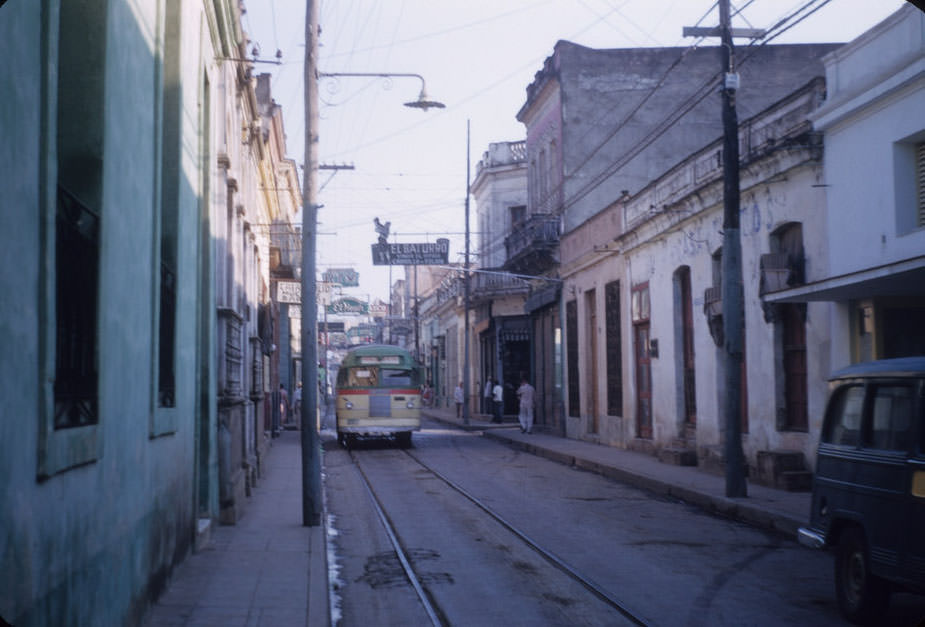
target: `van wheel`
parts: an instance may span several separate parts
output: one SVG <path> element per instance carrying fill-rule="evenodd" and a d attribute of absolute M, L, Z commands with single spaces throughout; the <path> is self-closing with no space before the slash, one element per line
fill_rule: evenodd
<path fill-rule="evenodd" d="M 842 533 L 838 544 L 835 563 L 835 578 L 836 594 L 840 610 L 846 619 L 857 624 L 867 623 L 882 615 L 888 604 L 891 591 L 889 584 L 871 573 L 868 554 L 865 540 L 860 530 L 856 528 L 849 528 Z"/>

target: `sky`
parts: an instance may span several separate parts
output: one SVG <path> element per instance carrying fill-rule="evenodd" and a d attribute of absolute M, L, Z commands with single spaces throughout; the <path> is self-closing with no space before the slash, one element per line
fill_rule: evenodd
<path fill-rule="evenodd" d="M 476 165 L 490 143 L 525 139 L 525 128 L 515 117 L 525 100 L 525 90 L 559 39 L 594 48 L 689 46 L 697 40 L 681 36 L 684 26 L 716 26 L 719 9 L 706 0 L 318 0 L 320 6 L 319 71 L 327 73 L 414 73 L 424 76 L 429 99 L 443 102 L 447 108 L 424 111 L 401 106 L 417 98 L 422 84 L 417 78 L 321 78 L 320 83 L 319 163 L 353 168 L 318 172 L 320 204 L 316 257 L 319 273 L 330 267 L 351 267 L 359 272 L 360 287 L 344 289 L 345 295 L 388 301 L 389 283 L 403 276 L 402 267 L 373 266 L 370 245 L 376 241 L 373 218 L 391 222 L 390 242 L 433 242 L 444 236 L 451 240 L 449 262 L 462 262 L 465 248 L 465 209 L 468 162 L 470 180 L 475 178 Z M 272 73 L 271 95 L 283 109 L 288 156 L 304 164 L 304 93 L 303 80 L 305 0 L 246 0 L 242 26 L 262 59 L 272 59 L 278 49 L 282 54 L 282 65 L 258 64 L 255 71 Z M 849 42 L 902 6 L 904 0 L 819 0 L 817 11 L 775 39 L 772 43 Z M 808 0 L 733 0 L 733 26 L 768 29 L 805 4 Z M 471 251 L 477 251 L 476 206 L 470 197 Z M 716 45 L 709 38 L 698 45 Z"/>

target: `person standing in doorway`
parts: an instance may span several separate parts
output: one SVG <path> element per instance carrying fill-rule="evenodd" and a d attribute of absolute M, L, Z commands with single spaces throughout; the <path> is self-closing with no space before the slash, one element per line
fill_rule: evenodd
<path fill-rule="evenodd" d="M 502 423 L 503 405 L 503 388 L 498 380 L 495 378 L 492 390 L 492 395 L 494 415 L 492 422 L 495 423 Z"/>
<path fill-rule="evenodd" d="M 482 401 L 482 414 L 488 414 L 493 413 L 492 402 L 492 394 L 493 382 L 491 378 L 487 378 L 485 382 Z"/>
<path fill-rule="evenodd" d="M 461 419 L 462 417 L 463 402 L 464 398 L 463 385 L 460 381 L 454 390 L 454 400 L 456 407 L 456 415 L 457 419 Z"/>
<path fill-rule="evenodd" d="M 519 399 L 519 420 L 522 433 L 532 433 L 532 429 L 534 417 L 535 388 L 527 381 L 526 377 L 523 377 L 520 386 L 517 391 L 517 395 Z"/>

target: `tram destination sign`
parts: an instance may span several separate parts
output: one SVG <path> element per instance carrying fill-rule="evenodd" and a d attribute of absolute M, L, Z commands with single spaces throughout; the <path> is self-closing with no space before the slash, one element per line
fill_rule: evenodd
<path fill-rule="evenodd" d="M 449 238 L 440 238 L 434 243 L 379 243 L 371 245 L 373 265 L 444 265 L 448 264 Z"/>

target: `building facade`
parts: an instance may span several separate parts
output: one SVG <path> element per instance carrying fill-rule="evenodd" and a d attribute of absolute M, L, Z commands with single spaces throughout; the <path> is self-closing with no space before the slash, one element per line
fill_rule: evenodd
<path fill-rule="evenodd" d="M 925 354 L 925 330 L 920 322 L 925 312 L 925 115 L 925 15 L 909 4 L 879 24 L 825 58 L 827 99 L 812 116 L 814 128 L 825 137 L 824 183 L 828 199 L 827 243 L 828 247 L 827 271 L 812 281 L 764 297 L 770 303 L 828 303 L 831 309 L 832 340 L 829 359 L 833 368 L 865 360 Z"/>
<path fill-rule="evenodd" d="M 267 181 L 260 171 L 273 161 L 257 149 L 262 116 L 254 96 L 255 80 L 247 68 L 238 2 L 92 0 L 85 2 L 6 3 L 0 29 L 9 63 L 0 72 L 0 128 L 6 141 L 0 151 L 0 178 L 6 191 L 0 218 L 4 269 L 0 282 L 7 297 L 0 302 L 0 338 L 17 352 L 0 361 L 5 404 L 0 461 L 0 616 L 12 625 L 135 624 L 164 587 L 172 569 L 204 540 L 225 509 L 224 496 L 235 491 L 233 472 L 255 465 L 258 413 L 250 356 L 263 350 L 247 343 L 260 336 L 258 306 L 266 302 L 267 250 L 255 227 L 274 213 L 260 189 Z M 237 400 L 237 448 L 229 447 L 225 390 Z"/>
<path fill-rule="evenodd" d="M 567 327 L 577 330 L 576 364 L 569 363 L 569 432 L 577 437 L 650 452 L 670 461 L 722 468 L 726 429 L 723 418 L 725 352 L 722 331 L 721 275 L 723 207 L 722 141 L 717 141 L 694 153 L 636 194 L 628 194 L 607 210 L 562 239 Z M 745 303 L 745 362 L 742 395 L 742 441 L 753 479 L 782 487 L 802 487 L 817 440 L 830 364 L 826 353 L 811 348 L 830 344 L 828 308 L 817 305 L 768 305 L 761 297 L 768 292 L 815 279 L 828 271 L 821 142 L 808 117 L 822 103 L 825 82 L 819 77 L 740 125 L 741 240 Z M 789 474 L 773 473 L 786 460 Z"/>

